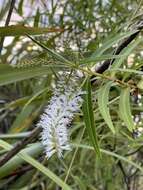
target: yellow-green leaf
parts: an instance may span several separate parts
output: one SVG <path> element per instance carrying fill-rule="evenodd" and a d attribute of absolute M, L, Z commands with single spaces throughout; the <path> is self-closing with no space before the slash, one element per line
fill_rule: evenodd
<path fill-rule="evenodd" d="M 130 131 L 132 132 L 135 127 L 134 124 L 132 117 L 130 103 L 130 88 L 128 87 L 129 88 L 125 88 L 121 90 L 120 98 L 119 103 L 119 112 L 121 119 L 122 119 L 129 130 Z"/>
<path fill-rule="evenodd" d="M 108 103 L 109 101 L 109 93 L 112 83 L 113 82 L 108 82 L 108 83 L 102 86 L 98 92 L 98 104 L 100 112 L 106 123 L 113 133 L 115 133 L 115 129 L 113 125 L 109 111 Z"/>
<path fill-rule="evenodd" d="M 47 33 L 59 32 L 63 31 L 63 29 L 57 28 L 42 28 L 34 27 L 30 27 L 19 25 L 10 25 L 12 26 L 0 27 L 0 37 L 9 36 L 21 36 L 29 34 L 30 35 L 37 35 Z"/>

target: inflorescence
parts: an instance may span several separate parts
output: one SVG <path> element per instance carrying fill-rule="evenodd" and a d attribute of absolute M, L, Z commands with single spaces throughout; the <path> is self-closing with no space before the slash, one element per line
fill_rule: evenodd
<path fill-rule="evenodd" d="M 50 101 L 49 105 L 48 105 L 43 113 L 39 122 L 37 125 L 43 128 L 41 136 L 42 143 L 45 147 L 46 157 L 49 158 L 55 153 L 57 153 L 59 158 L 60 157 L 61 157 L 64 150 L 70 150 L 71 148 L 69 142 L 68 132 L 68 128 L 66 128 L 70 125 L 75 113 L 79 112 L 80 108 L 81 105 L 83 101 L 81 96 L 84 92 L 77 86 L 77 80 L 73 79 L 71 79 L 67 82 L 63 81 L 58 82 L 57 86 L 56 86 L 54 94 Z"/>

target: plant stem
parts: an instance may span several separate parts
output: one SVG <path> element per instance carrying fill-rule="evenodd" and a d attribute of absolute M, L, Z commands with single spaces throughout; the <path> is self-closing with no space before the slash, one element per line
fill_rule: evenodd
<path fill-rule="evenodd" d="M 11 0 L 9 11 L 5 22 L 5 26 L 8 26 L 12 15 L 13 10 L 16 0 Z M 0 43 L 0 55 L 2 50 L 5 37 L 2 37 Z"/>
<path fill-rule="evenodd" d="M 94 72 L 88 69 L 85 69 L 80 67 L 79 70 L 80 70 L 87 73 L 88 74 L 92 76 L 95 76 L 103 78 L 107 80 L 112 81 L 118 84 L 119 85 L 126 87 L 131 87 L 129 88 L 136 89 L 137 87 L 135 85 L 128 83 L 125 82 L 115 78 L 113 78 L 109 76 L 103 74 L 97 73 L 99 72 Z"/>

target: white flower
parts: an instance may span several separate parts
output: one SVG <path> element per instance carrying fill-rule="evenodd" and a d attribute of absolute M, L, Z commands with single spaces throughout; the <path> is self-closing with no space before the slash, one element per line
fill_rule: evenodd
<path fill-rule="evenodd" d="M 81 95 L 84 93 L 79 89 L 77 87 L 77 83 L 73 83 L 73 81 L 70 81 L 66 86 L 65 82 L 61 81 L 58 84 L 53 97 L 51 99 L 50 103 L 45 110 L 38 124 L 43 129 L 41 137 L 42 143 L 43 144 L 45 148 L 46 155 L 49 159 L 54 153 L 57 153 L 59 158 L 60 156 L 61 158 L 63 150 L 70 150 L 70 147 L 68 135 L 68 131 L 67 126 L 70 125 L 75 113 L 79 111 L 82 100 Z"/>

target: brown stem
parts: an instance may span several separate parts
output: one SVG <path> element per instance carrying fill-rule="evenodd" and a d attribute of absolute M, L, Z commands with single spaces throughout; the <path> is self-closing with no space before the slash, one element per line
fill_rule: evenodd
<path fill-rule="evenodd" d="M 16 0 L 11 0 L 9 11 L 6 19 L 5 26 L 8 26 L 12 15 L 13 10 Z M 0 43 L 0 55 L 3 47 L 4 38 L 6 37 L 2 37 Z"/>
<path fill-rule="evenodd" d="M 22 140 L 17 143 L 16 144 L 13 148 L 0 159 L 0 167 L 2 166 L 9 160 L 14 156 L 22 149 L 28 144 L 32 142 L 34 138 L 38 136 L 42 129 L 39 127 L 35 128 L 30 134 L 31 135 L 29 135 Z"/>

